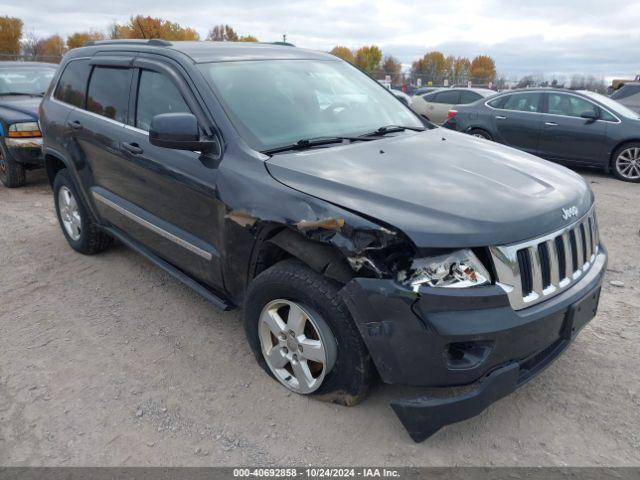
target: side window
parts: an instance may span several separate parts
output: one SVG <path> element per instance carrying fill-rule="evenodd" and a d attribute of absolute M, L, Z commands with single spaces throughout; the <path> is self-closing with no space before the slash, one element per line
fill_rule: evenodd
<path fill-rule="evenodd" d="M 444 90 L 446 91 L 441 91 L 437 93 L 435 99 L 431 100 L 436 103 L 447 104 L 458 104 L 460 96 L 459 91 L 455 90 Z"/>
<path fill-rule="evenodd" d="M 492 100 L 488 102 L 488 105 L 494 108 L 502 108 L 502 107 L 504 103 L 511 95 L 506 95 L 508 96 L 501 96 Z"/>
<path fill-rule="evenodd" d="M 633 95 L 640 94 L 640 85 L 625 85 L 611 95 L 612 99 L 618 100 L 629 97 Z"/>
<path fill-rule="evenodd" d="M 619 120 L 616 118 L 611 114 L 607 111 L 601 108 L 600 111 L 600 119 L 607 121 L 613 122 L 617 122 Z"/>
<path fill-rule="evenodd" d="M 113 119 L 119 122 L 125 123 L 127 119 L 127 109 L 131 76 L 131 70 L 127 68 L 95 67 L 89 81 L 87 100 L 87 110 L 94 113 Z"/>
<path fill-rule="evenodd" d="M 591 111 L 597 114 L 599 109 L 592 103 L 579 97 L 558 93 L 550 93 L 548 97 L 548 113 L 559 115 L 575 117 L 580 117 L 583 112 L 587 111 Z"/>
<path fill-rule="evenodd" d="M 435 97 L 438 94 L 433 92 L 431 93 L 426 94 L 422 97 L 426 102 L 430 102 L 434 101 Z"/>
<path fill-rule="evenodd" d="M 90 71 L 90 66 L 87 60 L 73 60 L 68 63 L 63 72 L 60 78 L 53 95 L 55 99 L 80 108 L 84 108 L 87 83 Z"/>
<path fill-rule="evenodd" d="M 482 96 L 477 93 L 469 90 L 464 90 L 460 91 L 460 97 L 459 104 L 467 104 L 472 103 L 480 99 L 481 97 Z"/>
<path fill-rule="evenodd" d="M 528 92 L 526 93 L 519 93 L 508 96 L 502 105 L 502 109 L 517 111 L 532 112 L 540 112 L 540 101 L 543 95 L 539 92 Z"/>
<path fill-rule="evenodd" d="M 191 113 L 189 108 L 183 98 L 178 89 L 165 75 L 151 71 L 145 70 L 141 70 L 138 92 L 136 111 L 135 126 L 143 130 L 149 131 L 151 120 L 155 115 L 165 113 Z"/>

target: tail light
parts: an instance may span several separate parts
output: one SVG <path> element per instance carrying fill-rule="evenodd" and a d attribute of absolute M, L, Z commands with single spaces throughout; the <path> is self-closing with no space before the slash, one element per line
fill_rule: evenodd
<path fill-rule="evenodd" d="M 450 111 L 449 109 L 447 116 L 447 120 L 453 119 L 457 114 L 458 113 L 457 110 L 455 110 L 451 109 Z"/>

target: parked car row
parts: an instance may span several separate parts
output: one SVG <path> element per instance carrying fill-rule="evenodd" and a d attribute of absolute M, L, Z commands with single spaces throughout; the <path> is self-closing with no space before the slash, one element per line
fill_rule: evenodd
<path fill-rule="evenodd" d="M 592 92 L 547 88 L 505 92 L 465 105 L 459 105 L 452 108 L 444 125 L 448 128 L 504 144 L 550 160 L 573 166 L 600 168 L 611 172 L 619 179 L 631 182 L 640 182 L 640 115 L 608 97 Z"/>

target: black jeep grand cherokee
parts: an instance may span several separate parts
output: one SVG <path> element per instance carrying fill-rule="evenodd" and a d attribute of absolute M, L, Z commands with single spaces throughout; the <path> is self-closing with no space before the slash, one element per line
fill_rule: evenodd
<path fill-rule="evenodd" d="M 516 150 L 425 124 L 381 85 L 332 55 L 278 45 L 199 42 L 175 43 L 154 40 L 98 42 L 68 53 L 41 107 L 45 161 L 62 230 L 71 247 L 88 255 L 106 249 L 116 237 L 223 309 L 243 305 L 247 337 L 261 366 L 290 391 L 350 405 L 363 399 L 372 380 L 418 386 L 478 385 L 457 398 L 398 400 L 391 405 L 416 442 L 425 439 L 444 425 L 471 417 L 536 375 L 556 357 L 595 314 L 607 257 L 599 241 L 592 193 L 582 178 L 566 169 Z"/>

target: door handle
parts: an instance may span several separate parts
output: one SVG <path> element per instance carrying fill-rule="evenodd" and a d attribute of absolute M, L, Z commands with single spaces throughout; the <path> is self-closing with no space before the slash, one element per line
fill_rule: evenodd
<path fill-rule="evenodd" d="M 72 121 L 67 121 L 67 124 L 70 128 L 78 130 L 83 128 L 81 122 L 77 121 L 79 120 L 74 120 Z"/>
<path fill-rule="evenodd" d="M 496 119 L 500 120 L 504 120 L 508 118 L 505 116 L 500 115 L 496 115 L 495 118 Z"/>
<path fill-rule="evenodd" d="M 126 151 L 134 155 L 138 155 L 143 153 L 143 149 L 136 143 L 128 143 L 125 142 L 121 143 L 121 148 Z"/>
<path fill-rule="evenodd" d="M 545 122 L 545 125 L 550 126 L 556 126 L 559 124 L 555 122 Z"/>

